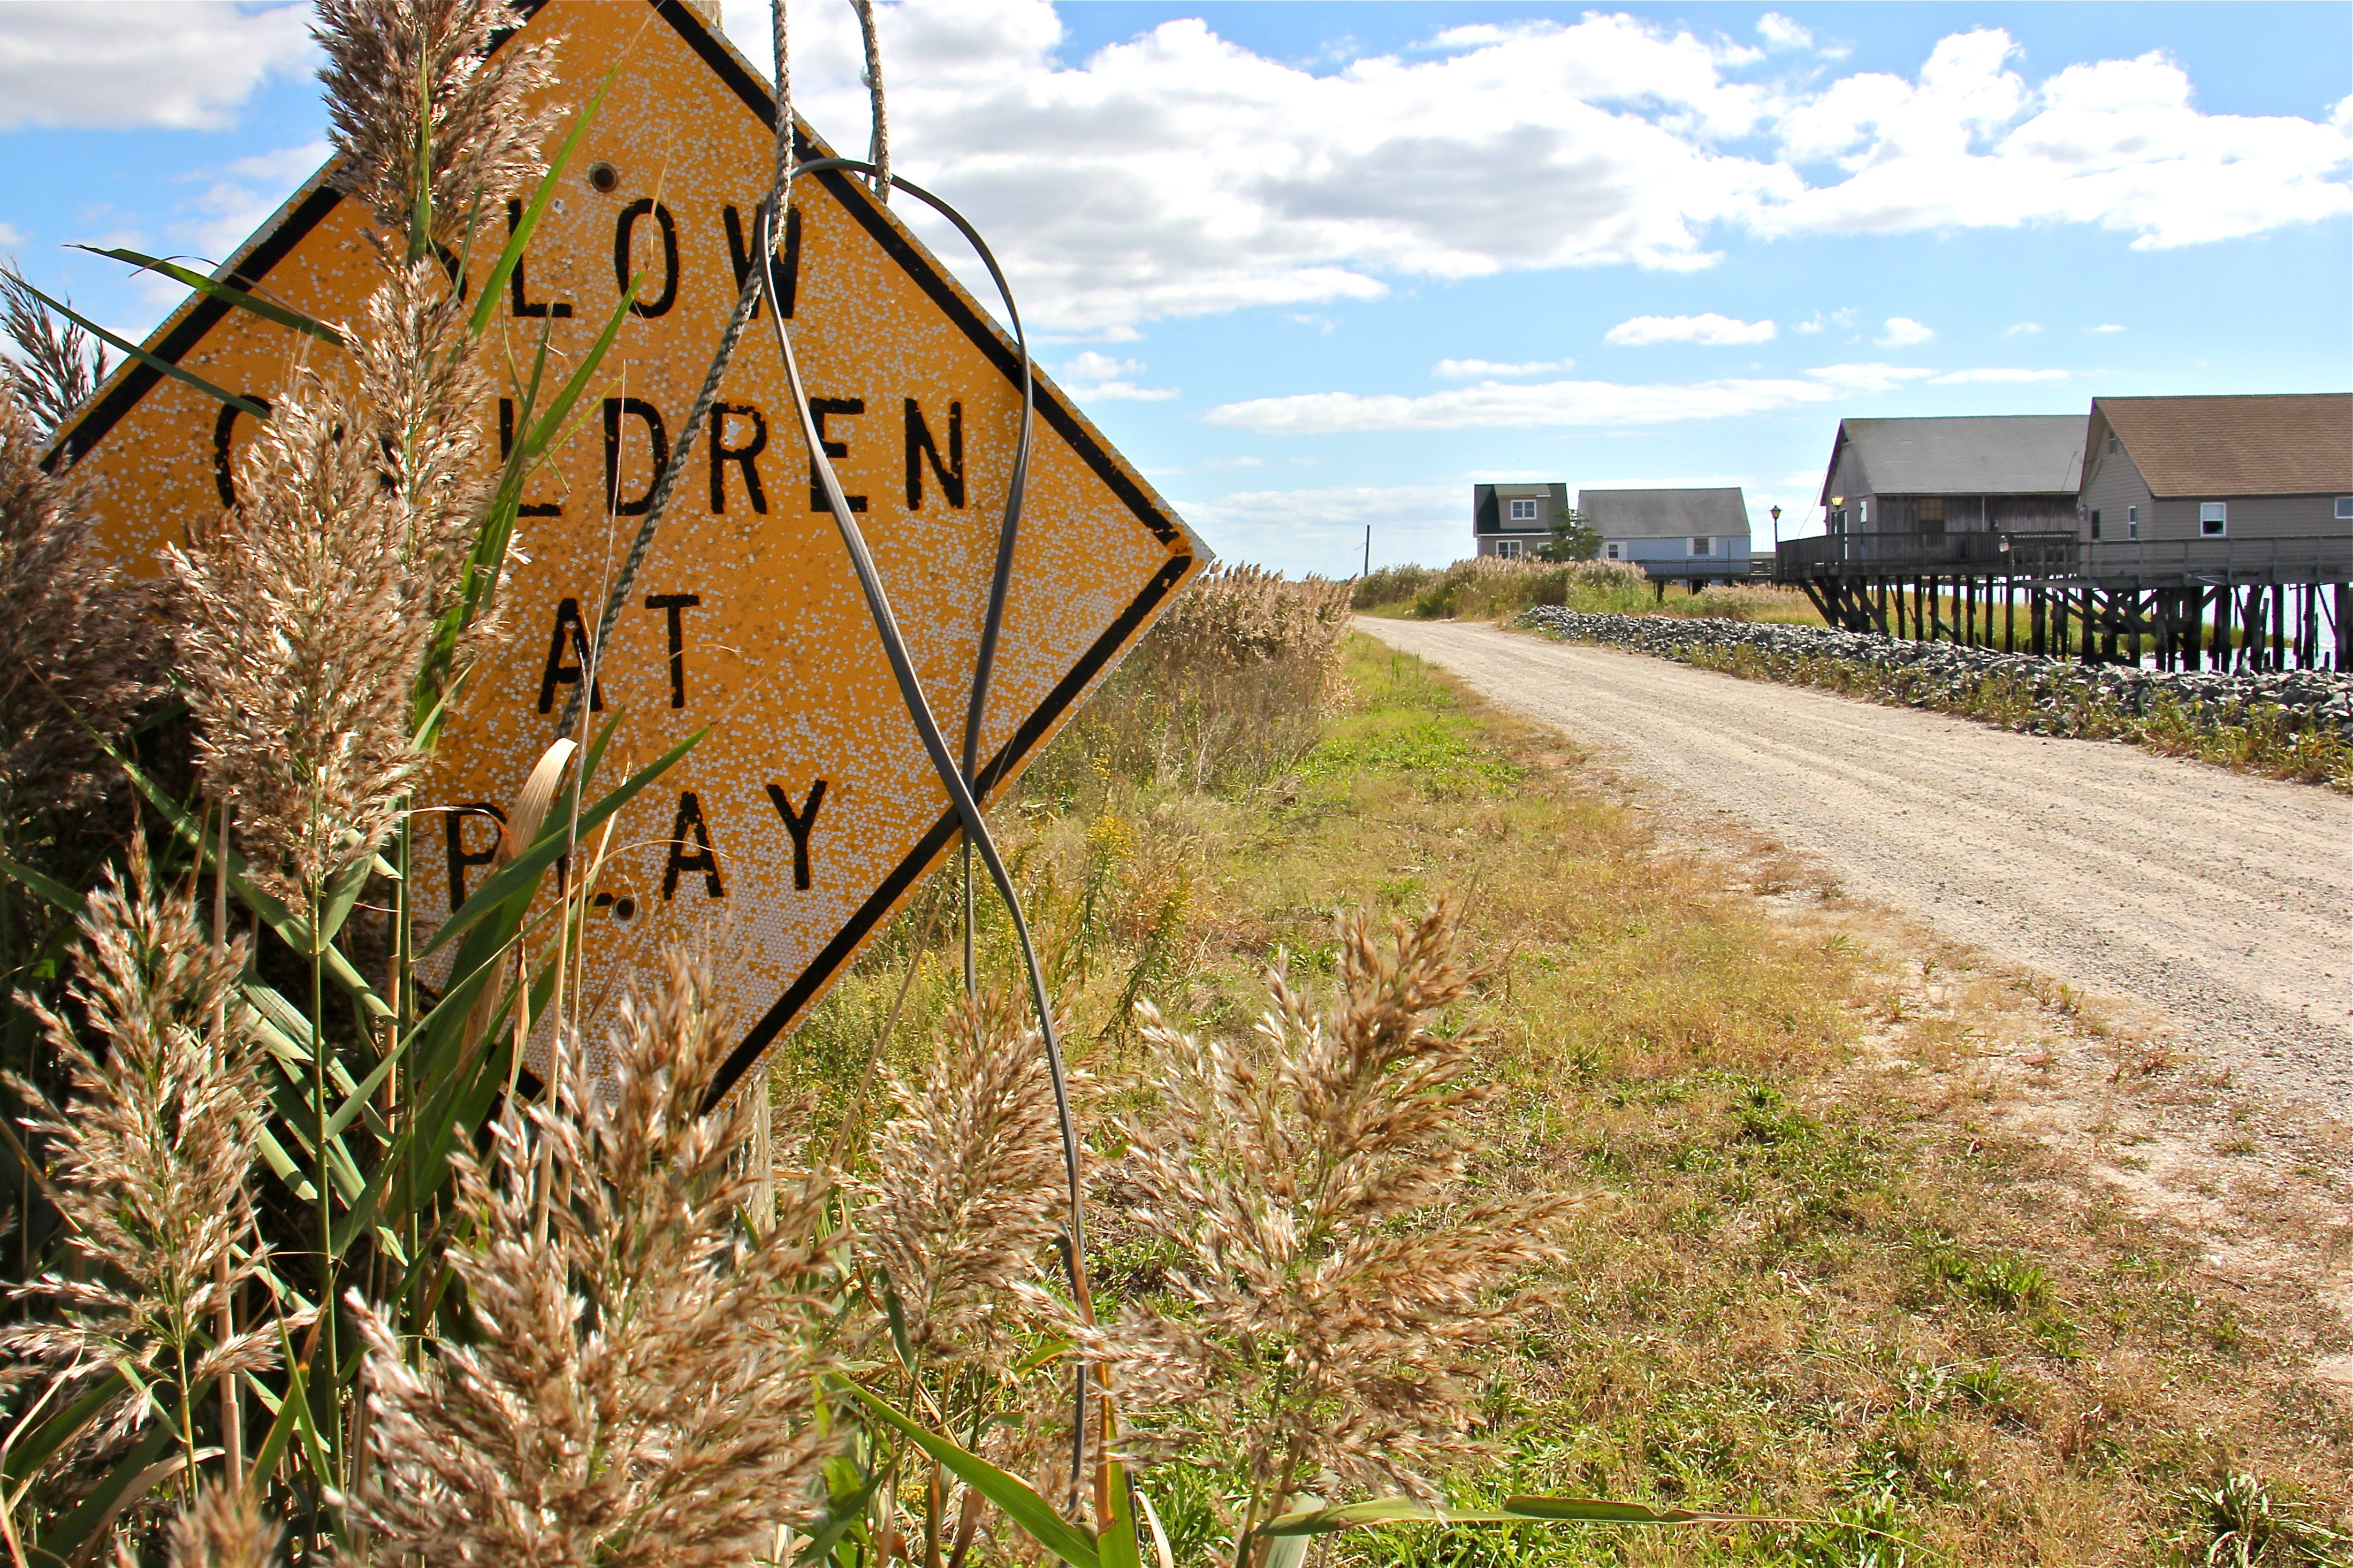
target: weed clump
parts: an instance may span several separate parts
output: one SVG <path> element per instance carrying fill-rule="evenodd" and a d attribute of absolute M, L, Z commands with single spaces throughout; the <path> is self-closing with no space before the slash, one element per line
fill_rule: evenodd
<path fill-rule="evenodd" d="M 1197 576 L 1065 733 L 1059 757 L 1041 758 L 1026 786 L 1031 793 L 1075 795 L 1086 783 L 1074 765 L 1155 785 L 1209 792 L 1263 783 L 1288 768 L 1317 741 L 1323 719 L 1342 699 L 1341 646 L 1347 630 L 1348 585 L 1314 576 L 1295 582 L 1260 567 L 1219 565 Z"/>

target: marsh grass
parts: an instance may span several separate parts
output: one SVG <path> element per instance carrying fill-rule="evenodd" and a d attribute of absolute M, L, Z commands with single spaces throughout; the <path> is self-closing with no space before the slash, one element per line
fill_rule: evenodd
<path fill-rule="evenodd" d="M 1000 812 L 1032 881 L 1078 910 L 1091 857 L 1118 856 L 1090 916 L 1068 918 L 1088 976 L 1071 1004 L 1087 1067 L 1107 1081 L 1132 1077 L 1148 1047 L 1113 1022 L 1148 942 L 1162 1008 L 1240 1037 L 1262 1006 L 1264 967 L 1285 952 L 1291 985 L 1324 1004 L 1343 980 L 1332 911 L 1370 895 L 1376 912 L 1417 915 L 1441 894 L 1460 900 L 1468 951 L 1485 972 L 1447 1012 L 1447 1028 L 1486 1030 L 1479 1068 L 1497 1092 L 1477 1113 L 1469 1202 L 1591 1194 L 1591 1208 L 1565 1233 L 1553 1304 L 1514 1319 L 1511 1344 L 1478 1394 L 1480 1429 L 1500 1458 L 1440 1479 L 1465 1504 L 1515 1493 L 1595 1493 L 1805 1518 L 1817 1523 L 1701 1534 L 1608 1535 L 1525 1526 L 1377 1529 L 1335 1539 L 1321 1550 L 1332 1565 L 2199 1562 L 2215 1536 L 2189 1498 L 2226 1456 L 2291 1518 L 2342 1531 L 2331 1500 L 2353 1495 L 2353 1422 L 2294 1371 L 2291 1347 L 2323 1328 L 2205 1283 L 2196 1249 L 2107 1203 L 2040 1147 L 1966 1125 L 1924 1079 L 1867 1069 L 1890 1033 L 1927 1061 L 1954 1058 L 1968 1021 L 1886 1016 L 1884 962 L 1794 890 L 1773 915 L 1710 862 L 1672 851 L 1592 784 L 1559 740 L 1497 716 L 1429 666 L 1356 638 L 1346 648 L 1347 701 L 1286 776 L 1217 795 L 1113 779 L 1082 795 L 1036 795 Z M 897 1052 L 910 1058 L 955 998 L 955 957 L 944 933 L 919 954 L 910 919 L 819 1009 L 837 1058 L 859 1060 L 915 960 Z M 1143 1473 L 1172 1540 L 1213 1556 L 1241 1499 L 1217 1468 Z M 1146 1229 L 1105 1222 L 1094 1266 L 1104 1310 L 1165 1290 L 1176 1254 Z M 1144 923 L 1145 888 L 1182 884 L 1183 902 Z"/>
<path fill-rule="evenodd" d="M 1585 612 L 1718 617 L 1810 626 L 1824 623 L 1799 590 L 1749 583 L 1715 584 L 1693 593 L 1682 583 L 1669 583 L 1662 591 L 1633 563 L 1601 561 L 1555 563 L 1509 560 L 1489 556 L 1459 561 L 1445 568 L 1408 565 L 1388 567 L 1357 579 L 1352 585 L 1351 605 L 1360 612 L 1401 618 L 1504 619 L 1539 605 L 1559 605 Z"/>

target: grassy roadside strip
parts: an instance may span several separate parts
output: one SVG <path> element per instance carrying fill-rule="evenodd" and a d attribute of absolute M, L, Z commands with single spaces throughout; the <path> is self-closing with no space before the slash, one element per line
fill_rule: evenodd
<path fill-rule="evenodd" d="M 1791 655 L 1746 647 L 1725 648 L 1695 644 L 1638 650 L 1746 679 L 1820 689 L 1883 704 L 1930 709 L 2021 732 L 2098 741 L 2123 741 L 2149 750 L 2283 780 L 2318 784 L 2353 792 L 2353 743 L 2336 729 L 2296 726 L 2277 708 L 2257 708 L 2240 722 L 2210 721 L 2179 702 L 2159 696 L 2137 712 L 2090 686 L 2052 693 L 2018 676 L 1997 673 L 1958 682 L 1937 679 L 1915 668 L 1885 668 L 1858 661 L 1815 655 Z"/>
<path fill-rule="evenodd" d="M 2227 1531 L 2270 1508 L 2253 1563 L 2329 1563 L 2327 1500 L 2353 1496 L 2353 1424 L 2296 1370 L 2312 1346 L 2343 1339 L 2308 1302 L 2219 1296 L 2200 1277 L 2197 1249 L 2122 1212 L 2042 1146 L 1978 1125 L 1937 1068 L 1989 1023 L 1889 1006 L 1900 969 L 1816 889 L 1740 886 L 1716 863 L 1662 848 L 1638 816 L 1602 795 L 1559 738 L 1500 715 L 1419 661 L 1352 637 L 1343 669 L 1351 703 L 1291 771 L 1219 793 L 1135 781 L 1102 759 L 1061 758 L 1053 786 L 1003 814 L 1082 1058 L 1100 1081 L 1125 1077 L 1134 997 L 1239 1036 L 1263 1002 L 1258 977 L 1271 962 L 1312 981 L 1331 971 L 1333 910 L 1359 902 L 1404 915 L 1451 896 L 1488 973 L 1460 1023 L 1487 1027 L 1500 1083 L 1481 1180 L 1497 1192 L 1537 1186 L 1588 1195 L 1571 1264 L 1486 1391 L 1485 1415 L 1504 1454 L 1458 1501 L 1512 1492 L 1595 1493 L 1827 1521 L 1815 1526 L 1616 1539 L 1528 1527 L 1434 1537 L 1403 1526 L 1334 1540 L 1328 1564 L 1709 1563 L 1831 1564 L 2200 1563 Z M 842 1103 L 903 984 L 908 1000 L 889 1058 L 910 1060 L 956 986 L 950 921 L 921 939 L 922 906 L 824 1005 L 791 1054 L 798 1088 Z M 1152 1291 L 1157 1259 L 1107 1222 L 1096 1267 L 1104 1294 Z M 1211 1535 L 1203 1502 L 1155 1498 L 1181 1552 Z M 2038 1023 L 2056 1039 L 2075 1026 L 2056 1009 Z"/>

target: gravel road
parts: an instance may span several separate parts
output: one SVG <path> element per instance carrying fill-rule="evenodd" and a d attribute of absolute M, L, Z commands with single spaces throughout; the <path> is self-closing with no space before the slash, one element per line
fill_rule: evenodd
<path fill-rule="evenodd" d="M 1923 918 L 1947 935 L 2089 992 L 2156 1007 L 2212 1066 L 2231 1068 L 2242 1081 L 2353 1118 L 2353 799 L 2321 788 L 2252 778 L 2119 745 L 2019 735 L 1962 720 L 1717 674 L 1635 654 L 1559 643 L 1482 625 L 1358 619 L 1361 630 L 1451 670 L 1489 698 L 1599 748 L 1628 773 L 1746 817 L 1761 830 L 1826 864 L 1847 891 Z"/>

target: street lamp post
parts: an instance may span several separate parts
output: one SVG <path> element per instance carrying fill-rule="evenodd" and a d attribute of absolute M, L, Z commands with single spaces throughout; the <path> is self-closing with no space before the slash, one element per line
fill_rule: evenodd
<path fill-rule="evenodd" d="M 1775 552 L 1778 560 L 1778 521 L 1783 510 L 1778 504 L 1769 508 L 1769 515 L 1772 521 Z"/>

